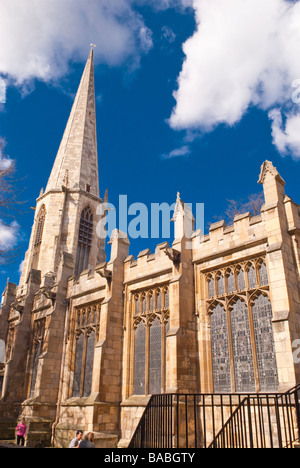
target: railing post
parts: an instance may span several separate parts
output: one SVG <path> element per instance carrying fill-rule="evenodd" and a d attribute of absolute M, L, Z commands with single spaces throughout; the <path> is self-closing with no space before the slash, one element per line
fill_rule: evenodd
<path fill-rule="evenodd" d="M 283 448 L 282 437 L 281 427 L 280 414 L 278 401 L 278 397 L 276 395 L 275 398 L 275 410 L 276 418 L 277 430 L 279 447 L 280 449 Z"/>
<path fill-rule="evenodd" d="M 251 406 L 251 398 L 249 395 L 247 399 L 248 413 L 248 418 L 249 434 L 250 448 L 254 448 L 253 439 L 253 432 L 252 423 Z"/>
<path fill-rule="evenodd" d="M 300 438 L 300 412 L 299 399 L 298 395 L 299 389 L 299 387 L 297 387 L 294 394 L 295 396 L 296 414 L 297 419 L 298 439 Z"/>

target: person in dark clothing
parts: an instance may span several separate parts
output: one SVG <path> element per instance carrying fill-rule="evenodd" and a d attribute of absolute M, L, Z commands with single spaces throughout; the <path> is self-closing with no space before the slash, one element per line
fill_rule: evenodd
<path fill-rule="evenodd" d="M 79 448 L 95 448 L 94 438 L 94 434 L 91 432 L 89 432 L 89 433 L 85 435 L 84 440 L 80 443 Z"/>

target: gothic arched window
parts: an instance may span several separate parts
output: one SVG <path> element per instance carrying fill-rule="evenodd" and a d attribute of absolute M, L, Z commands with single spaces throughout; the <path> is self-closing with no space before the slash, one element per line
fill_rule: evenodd
<path fill-rule="evenodd" d="M 227 272 L 227 287 L 228 293 L 233 293 L 235 290 L 235 286 L 234 275 L 232 271 L 231 270 Z"/>
<path fill-rule="evenodd" d="M 162 326 L 160 321 L 157 317 L 151 325 L 149 332 L 150 349 L 149 350 L 149 394 L 160 394 L 162 390 Z"/>
<path fill-rule="evenodd" d="M 253 359 L 251 342 L 249 318 L 247 305 L 241 300 L 239 298 L 233 306 L 231 314 L 231 322 L 233 346 L 234 366 L 235 372 L 236 390 L 238 393 L 247 392 L 255 392 L 255 383 Z"/>
<path fill-rule="evenodd" d="M 218 296 L 220 296 L 224 295 L 225 291 L 224 281 L 224 277 L 223 277 L 222 273 L 219 273 L 217 277 L 218 292 Z"/>
<path fill-rule="evenodd" d="M 213 369 L 214 389 L 216 393 L 231 393 L 230 361 L 229 350 L 229 342 L 226 311 L 219 303 L 214 309 L 211 318 L 212 353 Z"/>
<path fill-rule="evenodd" d="M 30 392 L 30 398 L 34 397 L 36 388 L 37 375 L 38 369 L 39 358 L 42 352 L 44 343 L 45 326 L 46 322 L 45 319 L 36 321 L 34 324 L 32 355 L 31 381 Z"/>
<path fill-rule="evenodd" d="M 245 280 L 244 273 L 241 267 L 237 271 L 237 278 L 238 290 L 241 291 L 245 290 Z"/>
<path fill-rule="evenodd" d="M 215 296 L 215 284 L 214 277 L 208 277 L 208 283 L 209 297 L 211 298 Z"/>
<path fill-rule="evenodd" d="M 237 290 L 236 296 L 224 301 L 223 284 L 221 272 L 217 270 L 208 274 L 205 278 L 208 286 L 207 291 L 207 313 L 210 318 L 211 329 L 212 373 L 215 393 L 228 393 L 232 391 L 237 393 L 261 391 L 270 392 L 278 391 L 278 372 L 272 318 L 272 305 L 268 296 L 268 275 L 266 263 L 264 257 L 237 265 L 228 266 L 225 272 L 225 292 L 231 295 Z M 213 277 L 215 279 L 217 299 L 211 297 L 212 293 Z M 262 289 L 249 295 L 251 289 L 257 290 Z"/>
<path fill-rule="evenodd" d="M 92 389 L 92 383 L 95 348 L 96 340 L 99 334 L 99 329 L 101 308 L 100 304 L 94 304 L 94 305 L 77 310 L 77 317 L 75 353 L 74 375 L 72 397 L 86 397 L 90 396 Z"/>
<path fill-rule="evenodd" d="M 132 343 L 134 359 L 132 365 L 133 377 L 133 394 L 138 395 L 159 394 L 165 391 L 166 383 L 166 339 L 169 328 L 168 292 L 168 288 L 164 287 L 158 287 L 138 294 L 142 302 L 139 312 L 133 304 L 133 326 Z M 149 305 L 146 307 L 147 301 Z M 136 297 L 136 292 L 133 297 Z"/>
<path fill-rule="evenodd" d="M 161 292 L 162 291 L 158 290 L 156 296 L 156 309 L 161 309 L 162 307 L 162 299 Z"/>
<path fill-rule="evenodd" d="M 256 274 L 255 267 L 252 265 L 251 265 L 248 270 L 248 281 L 249 287 L 250 289 L 254 289 L 256 286 L 257 282 L 256 278 Z"/>
<path fill-rule="evenodd" d="M 77 275 L 81 273 L 88 268 L 90 252 L 92 244 L 93 228 L 93 215 L 90 207 L 86 207 L 82 212 L 80 222 L 78 243 L 76 264 L 75 269 L 75 274 Z"/>
<path fill-rule="evenodd" d="M 275 345 L 273 331 L 272 320 L 273 316 L 271 303 L 268 298 L 261 293 L 254 301 L 252 308 L 255 336 L 259 375 L 261 391 L 278 391 L 278 379 L 277 364 L 275 350 Z"/>
<path fill-rule="evenodd" d="M 134 366 L 134 395 L 145 395 L 145 381 L 146 359 L 146 351 L 145 347 L 146 343 L 146 328 L 143 322 L 140 322 L 135 330 L 135 352 L 134 357 L 135 355 Z"/>
<path fill-rule="evenodd" d="M 259 272 L 260 286 L 265 286 L 269 284 L 268 273 L 266 265 L 264 262 L 261 262 L 260 266 L 259 267 Z"/>
<path fill-rule="evenodd" d="M 44 205 L 43 205 L 39 213 L 36 224 L 36 228 L 34 241 L 33 250 L 33 256 L 32 267 L 33 269 L 37 269 L 38 267 L 40 252 L 42 242 L 44 227 L 46 215 L 46 210 Z"/>

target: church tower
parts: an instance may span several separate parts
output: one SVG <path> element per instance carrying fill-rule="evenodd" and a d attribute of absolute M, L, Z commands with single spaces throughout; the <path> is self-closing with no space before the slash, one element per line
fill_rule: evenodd
<path fill-rule="evenodd" d="M 3 404 L 10 405 L 12 415 L 19 414 L 21 405 L 23 415 L 34 421 L 37 406 L 46 420 L 52 421 L 56 413 L 56 403 L 58 397 L 66 316 L 68 311 L 67 286 L 70 277 L 79 278 L 84 271 L 93 270 L 97 265 L 105 260 L 105 241 L 97 238 L 96 227 L 102 215 L 98 215 L 98 209 L 103 203 L 99 195 L 99 186 L 94 77 L 93 48 L 89 56 L 56 158 L 45 191 L 42 190 L 36 204 L 34 222 L 28 250 L 25 257 L 22 275 L 14 297 L 10 297 L 10 304 L 6 304 L 6 314 L 0 316 L 0 329 L 3 317 L 8 318 L 9 326 L 6 348 L 6 362 L 0 401 L 0 419 Z M 30 430 L 34 433 L 33 421 Z M 49 434 L 49 429 L 44 432 Z"/>
<path fill-rule="evenodd" d="M 50 273 L 56 273 L 61 257 L 62 251 L 72 256 L 74 261 L 74 274 L 78 275 L 85 269 L 95 267 L 97 263 L 105 260 L 104 246 L 96 236 L 97 208 L 103 202 L 99 197 L 99 184 L 96 121 L 93 50 L 91 50 L 71 112 L 45 191 L 42 190 L 37 202 L 35 218 L 29 248 L 25 259 L 23 272 L 20 283 L 20 289 L 25 285 L 31 269 L 41 271 L 41 277 Z"/>

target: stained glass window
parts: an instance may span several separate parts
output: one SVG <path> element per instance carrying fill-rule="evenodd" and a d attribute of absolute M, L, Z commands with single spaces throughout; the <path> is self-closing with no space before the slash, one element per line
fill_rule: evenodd
<path fill-rule="evenodd" d="M 142 297 L 142 312 L 145 314 L 147 310 L 147 302 L 146 297 L 144 294 Z"/>
<path fill-rule="evenodd" d="M 140 311 L 137 318 L 137 313 L 133 314 L 133 324 L 134 334 L 133 338 L 134 350 L 133 372 L 134 376 L 133 383 L 133 392 L 137 395 L 154 394 L 161 393 L 165 389 L 166 361 L 166 349 L 165 344 L 166 336 L 170 327 L 169 322 L 169 314 L 168 310 L 169 304 L 169 292 L 167 286 L 162 286 L 139 293 L 142 302 Z M 138 293 L 134 293 L 136 298 Z M 143 319 L 146 315 L 146 320 Z"/>
<path fill-rule="evenodd" d="M 134 372 L 134 395 L 145 395 L 145 381 L 146 359 L 146 328 L 144 324 L 140 322 L 137 327 L 135 331 L 135 349 Z"/>
<path fill-rule="evenodd" d="M 229 293 L 231 293 L 235 291 L 234 275 L 233 274 L 231 270 L 229 274 L 228 272 L 227 279 L 228 294 Z"/>
<path fill-rule="evenodd" d="M 34 322 L 34 326 L 33 355 L 32 373 L 30 395 L 32 398 L 35 394 L 35 389 L 37 377 L 39 358 L 42 352 L 44 344 L 45 324 L 45 319 Z"/>
<path fill-rule="evenodd" d="M 248 271 L 248 280 L 250 290 L 255 288 L 257 284 L 256 275 L 255 267 L 252 264 Z"/>
<path fill-rule="evenodd" d="M 35 389 L 37 376 L 38 364 L 38 360 L 41 353 L 42 345 L 43 344 L 39 341 L 40 342 L 35 343 L 35 348 L 33 362 L 33 369 L 31 381 L 31 389 L 30 393 L 31 399 L 35 394 Z"/>
<path fill-rule="evenodd" d="M 73 397 L 86 397 L 91 394 L 92 384 L 93 370 L 95 349 L 96 337 L 99 333 L 100 315 L 101 308 L 100 304 L 95 304 L 91 306 L 85 307 L 76 311 L 77 317 L 75 361 L 74 373 L 73 392 Z"/>
<path fill-rule="evenodd" d="M 244 273 L 242 269 L 240 268 L 237 273 L 237 276 L 238 290 L 241 291 L 245 290 L 245 282 Z"/>
<path fill-rule="evenodd" d="M 257 299 L 255 299 L 252 309 L 255 334 L 256 349 L 257 353 L 260 386 L 262 391 L 278 391 L 278 375 L 273 331 L 272 322 L 272 307 L 268 298 L 260 294 Z"/>
<path fill-rule="evenodd" d="M 92 384 L 93 367 L 94 361 L 95 339 L 95 335 L 94 330 L 89 336 L 87 339 L 86 361 L 85 363 L 84 374 L 84 385 L 83 396 L 86 397 L 90 395 L 91 394 Z"/>
<path fill-rule="evenodd" d="M 215 287 L 214 278 L 212 277 L 210 277 L 208 281 L 209 295 L 210 299 L 211 298 L 215 296 Z"/>
<path fill-rule="evenodd" d="M 135 315 L 138 315 L 140 312 L 140 300 L 138 296 L 135 300 Z"/>
<path fill-rule="evenodd" d="M 162 390 L 162 361 L 161 357 L 162 353 L 162 327 L 159 319 L 157 317 L 152 324 L 150 328 L 150 342 L 149 365 L 149 394 L 160 394 Z"/>
<path fill-rule="evenodd" d="M 213 311 L 211 318 L 211 329 L 212 349 L 213 371 L 214 389 L 215 393 L 231 393 L 230 359 L 229 354 L 229 346 L 227 322 L 226 312 L 221 305 L 217 305 Z"/>
<path fill-rule="evenodd" d="M 167 288 L 165 291 L 165 305 L 164 303 L 165 308 L 168 308 L 169 306 L 169 291 Z"/>
<path fill-rule="evenodd" d="M 154 308 L 154 302 L 153 293 L 150 293 L 149 300 L 149 309 L 151 312 Z"/>
<path fill-rule="evenodd" d="M 218 295 L 220 296 L 224 295 L 225 291 L 224 278 L 222 275 L 219 275 L 217 280 L 218 288 Z"/>
<path fill-rule="evenodd" d="M 80 394 L 81 388 L 81 381 L 82 365 L 83 357 L 84 339 L 84 335 L 82 334 L 81 333 L 77 340 L 76 346 L 75 363 L 74 377 L 73 388 L 73 397 L 79 397 L 82 395 Z"/>
<path fill-rule="evenodd" d="M 233 350 L 235 374 L 236 390 L 238 393 L 247 392 L 255 392 L 255 384 L 254 369 L 252 351 L 250 333 L 250 327 L 249 322 L 248 309 L 245 303 L 239 299 L 234 305 L 231 314 L 232 337 L 233 343 Z"/>
<path fill-rule="evenodd" d="M 268 274 L 266 264 L 263 262 L 262 262 L 259 268 L 259 272 L 260 284 L 261 286 L 265 286 L 269 284 Z"/>
<path fill-rule="evenodd" d="M 157 309 L 161 309 L 162 307 L 162 302 L 161 293 L 159 290 L 156 297 L 157 305 Z"/>
<path fill-rule="evenodd" d="M 208 309 L 212 312 L 211 320 L 212 369 L 213 373 L 214 389 L 215 393 L 231 393 L 231 386 L 235 381 L 235 389 L 236 393 L 255 392 L 259 379 L 261 391 L 270 392 L 278 390 L 278 374 L 272 322 L 272 306 L 267 296 L 260 294 L 251 308 L 243 299 L 237 297 L 236 302 L 232 307 L 230 321 L 227 321 L 228 308 L 223 305 L 222 298 L 224 291 L 229 294 L 242 292 L 246 299 L 246 288 L 255 289 L 261 286 L 267 286 L 269 282 L 265 259 L 260 259 L 246 262 L 239 265 L 226 267 L 225 276 L 225 282 L 220 270 L 209 273 L 207 278 L 209 297 L 208 306 L 212 307 L 212 300 L 216 295 L 220 297 L 220 305 L 214 306 L 214 310 Z M 252 358 L 256 350 L 257 361 Z M 231 353 L 229 343 L 232 343 L 233 354 Z M 254 328 L 250 327 L 250 318 Z"/>

